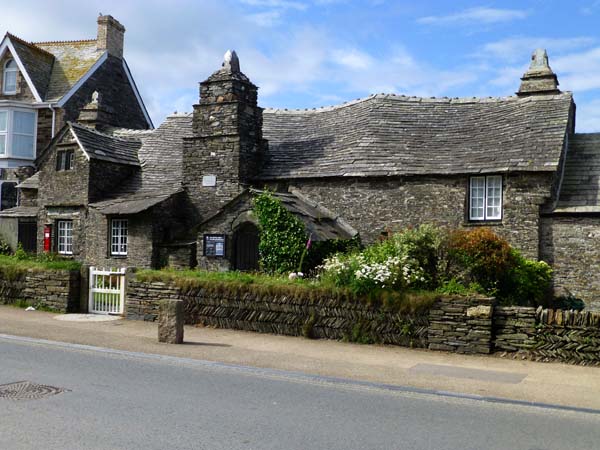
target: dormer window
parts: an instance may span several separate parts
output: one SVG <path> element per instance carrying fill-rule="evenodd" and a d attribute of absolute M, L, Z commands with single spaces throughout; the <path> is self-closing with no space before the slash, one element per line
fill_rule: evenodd
<path fill-rule="evenodd" d="M 17 72 L 18 70 L 16 62 L 12 59 L 10 59 L 4 64 L 3 79 L 3 94 L 7 94 L 9 95 L 16 94 L 17 86 Z"/>

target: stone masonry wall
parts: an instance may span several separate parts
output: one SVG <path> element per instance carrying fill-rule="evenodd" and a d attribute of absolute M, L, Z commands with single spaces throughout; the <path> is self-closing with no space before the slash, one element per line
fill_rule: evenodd
<path fill-rule="evenodd" d="M 504 237 L 527 257 L 537 259 L 539 247 L 540 207 L 549 197 L 552 183 L 551 175 L 538 174 L 504 175 L 503 216 L 502 221 L 468 222 L 468 176 L 426 176 L 399 178 L 371 179 L 367 180 L 358 178 L 331 180 L 296 180 L 292 184 L 310 198 L 325 207 L 339 214 L 358 231 L 365 242 L 373 242 L 388 228 L 395 230 L 426 223 L 431 223 L 451 228 L 468 227 L 483 225 L 488 226 L 495 232 Z"/>
<path fill-rule="evenodd" d="M 484 298 L 445 297 L 435 303 L 430 312 L 419 315 L 398 314 L 357 302 L 350 303 L 329 298 L 309 299 L 275 295 L 265 296 L 249 292 L 236 295 L 222 292 L 215 293 L 199 288 L 184 290 L 174 285 L 160 282 L 142 282 L 130 278 L 127 289 L 126 313 L 128 318 L 153 321 L 157 319 L 160 300 L 183 300 L 186 324 L 200 324 L 218 327 L 258 332 L 331 339 L 364 338 L 370 341 L 404 346 L 419 347 L 468 353 L 489 353 L 491 345 L 491 300 Z"/>
<path fill-rule="evenodd" d="M 579 215 L 577 216 L 555 216 L 542 218 L 541 257 L 553 267 L 553 280 L 555 292 L 559 294 L 568 292 L 575 296 L 584 300 L 588 309 L 600 309 L 600 217 Z"/>
<path fill-rule="evenodd" d="M 535 344 L 536 326 L 536 319 L 535 308 L 529 307 L 510 307 L 496 306 L 494 309 L 493 329 L 495 350 L 513 352 L 530 349 Z"/>
<path fill-rule="evenodd" d="M 0 271 L 0 304 L 11 304 L 23 300 L 34 305 L 40 305 L 61 312 L 77 312 L 79 308 L 80 296 L 80 271 L 52 270 L 42 271 L 29 269 L 16 277 L 8 277 Z"/>
<path fill-rule="evenodd" d="M 429 313 L 428 348 L 434 350 L 442 350 L 463 353 L 478 353 L 487 354 L 491 352 L 492 325 L 492 314 L 493 308 L 492 299 L 483 297 L 462 297 L 454 296 L 441 299 L 435 303 Z"/>

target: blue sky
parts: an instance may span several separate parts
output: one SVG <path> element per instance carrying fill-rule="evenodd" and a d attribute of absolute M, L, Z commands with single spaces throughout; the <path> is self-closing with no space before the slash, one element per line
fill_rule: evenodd
<path fill-rule="evenodd" d="M 573 91 L 578 108 L 577 131 L 600 131 L 600 0 L 542 1 L 418 1 L 367 0 L 361 1 L 327 0 L 231 0 L 59 1 L 2 0 L 0 32 L 7 30 L 29 41 L 94 38 L 96 30 L 95 20 L 99 12 L 113 15 L 127 27 L 125 55 L 156 126 L 172 111 L 190 111 L 198 99 L 198 83 L 219 67 L 224 53 L 230 47 L 238 52 L 242 69 L 260 88 L 259 103 L 264 107 L 309 108 L 335 104 L 380 92 L 422 96 L 511 96 L 518 88 L 520 76 L 527 68 L 532 51 L 539 46 L 547 49 L 551 66 L 558 75 L 561 89 Z"/>

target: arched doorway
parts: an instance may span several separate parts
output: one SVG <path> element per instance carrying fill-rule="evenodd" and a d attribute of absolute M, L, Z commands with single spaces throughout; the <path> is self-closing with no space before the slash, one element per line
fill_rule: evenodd
<path fill-rule="evenodd" d="M 234 233 L 234 269 L 242 271 L 255 271 L 259 269 L 259 231 L 256 225 L 250 222 L 244 222 L 238 227 Z"/>

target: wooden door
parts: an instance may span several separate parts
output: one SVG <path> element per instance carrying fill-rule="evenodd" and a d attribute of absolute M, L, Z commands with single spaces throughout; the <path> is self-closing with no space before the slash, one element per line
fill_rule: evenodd
<path fill-rule="evenodd" d="M 235 245 L 234 249 L 235 253 L 235 269 L 242 271 L 255 271 L 259 269 L 259 230 L 253 223 L 244 223 L 236 230 L 234 237 Z"/>

